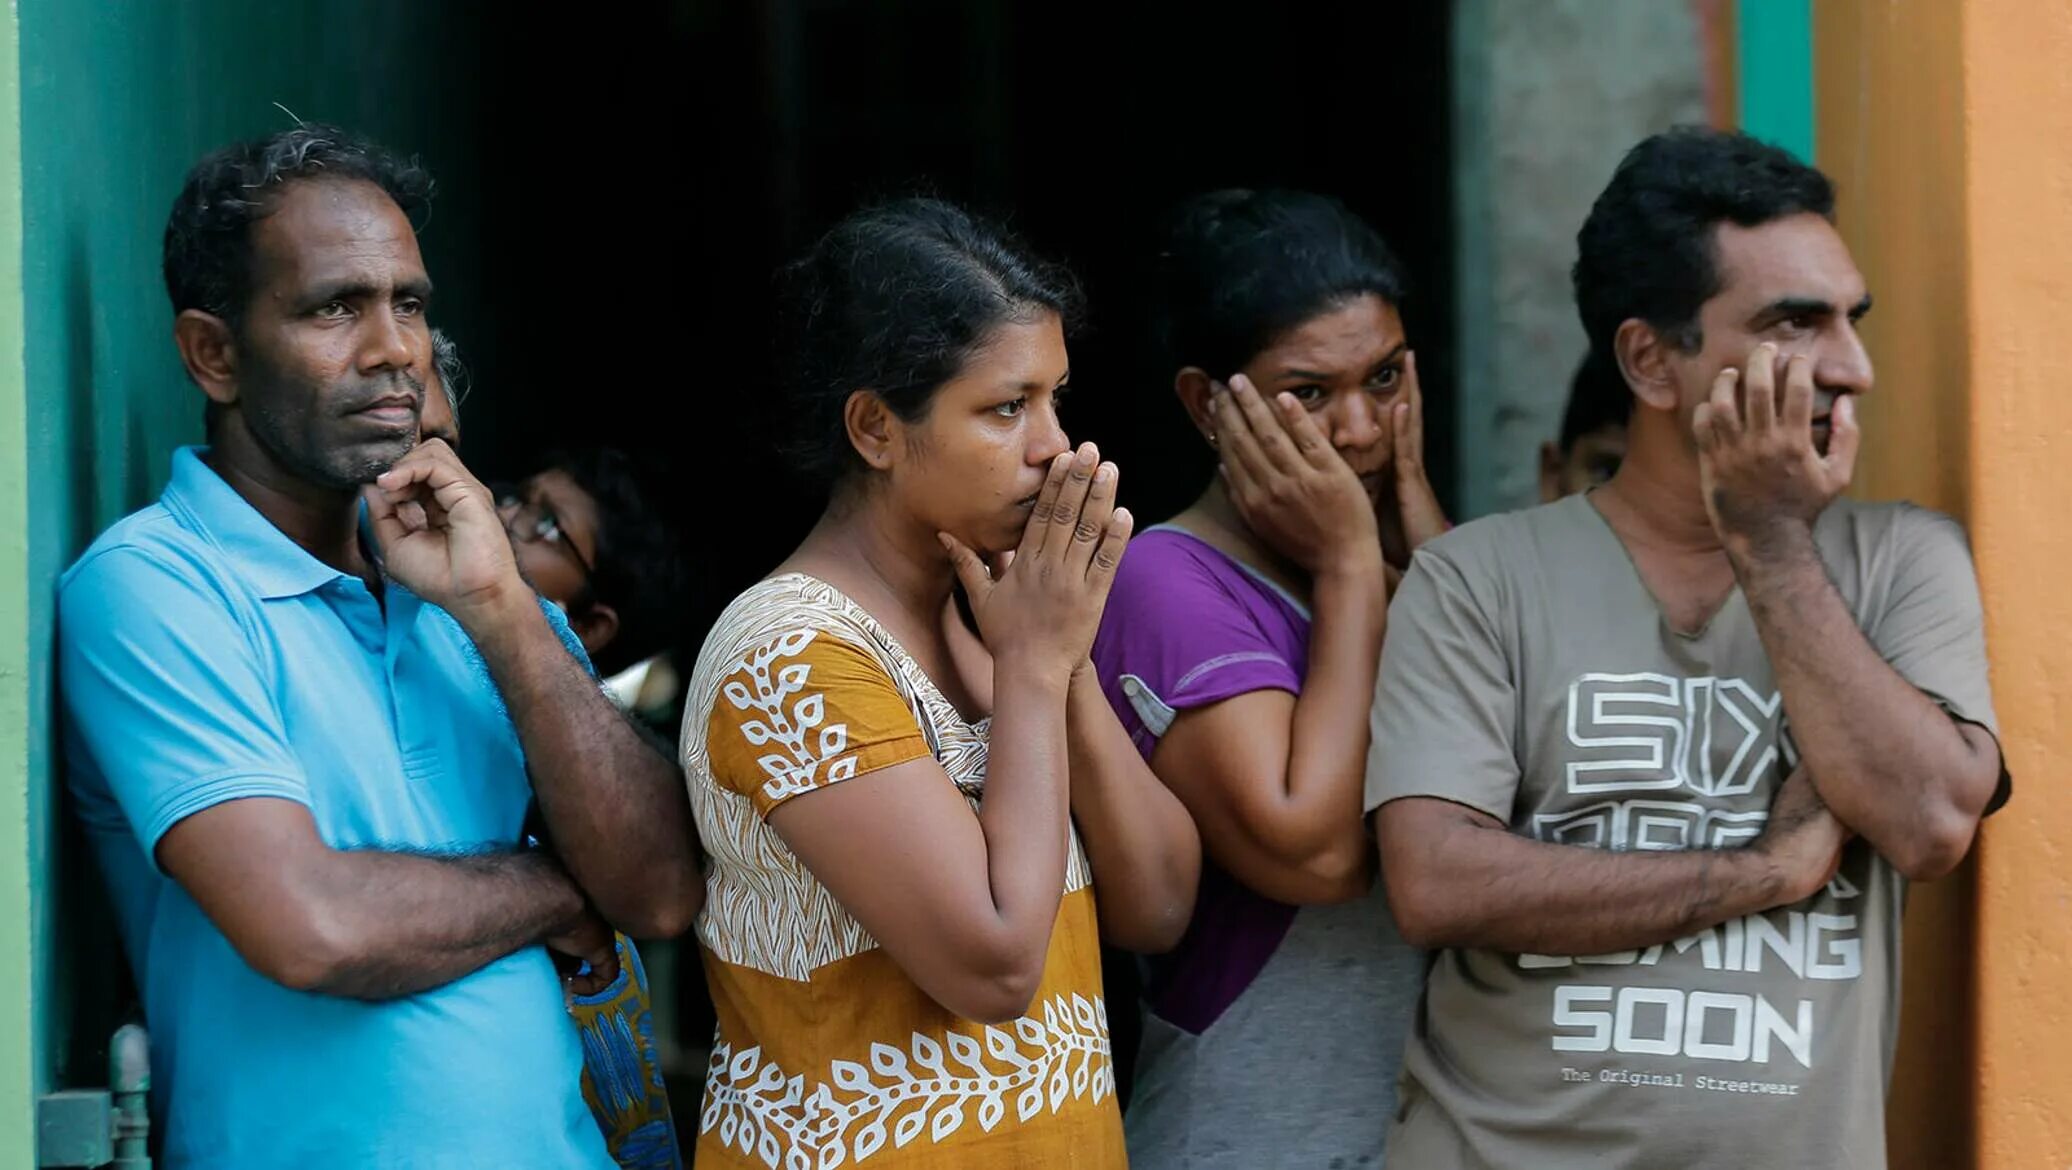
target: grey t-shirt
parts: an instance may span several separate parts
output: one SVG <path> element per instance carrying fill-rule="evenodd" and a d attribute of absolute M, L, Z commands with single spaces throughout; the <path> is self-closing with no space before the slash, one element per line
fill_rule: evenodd
<path fill-rule="evenodd" d="M 1903 878 L 1860 841 L 1847 848 L 1840 874 L 1816 897 L 1639 951 L 1593 956 L 1540 956 L 1453 949 L 1436 953 L 1407 1052 L 1389 1163 L 1414 1168 L 1884 1167 L 1883 1106 L 1896 1028 Z M 1746 600 L 1737 589 L 1703 630 L 1687 636 L 1669 628 L 1621 543 L 1591 502 L 1581 495 L 1545 507 L 1470 523 L 1422 548 L 1392 608 L 1374 709 L 1366 804 L 1372 809 L 1400 797 L 1442 797 L 1491 814 L 1522 836 L 1580 846 L 1626 850 L 1732 848 L 1757 836 L 1793 759 L 1778 688 Z M 1956 717 L 1994 730 L 1977 587 L 1962 532 L 1949 518 L 1911 506 L 1838 502 L 1821 515 L 1814 537 L 1829 574 L 1872 644 L 1896 670 Z"/>

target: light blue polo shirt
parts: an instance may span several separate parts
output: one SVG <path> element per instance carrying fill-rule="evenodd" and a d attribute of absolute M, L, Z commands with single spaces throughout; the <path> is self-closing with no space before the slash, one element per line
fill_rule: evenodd
<path fill-rule="evenodd" d="M 339 573 L 300 549 L 188 450 L 180 450 L 161 501 L 116 523 L 62 578 L 59 601 L 59 678 L 71 785 L 108 880 L 143 997 L 152 1041 L 154 1106 L 168 1167 L 418 1168 L 610 1167 L 599 1129 L 579 1093 L 580 1043 L 547 951 L 533 945 L 432 992 L 374 1003 L 294 991 L 253 971 L 183 889 L 156 869 L 155 845 L 173 823 L 222 801 L 265 796 L 304 803 L 331 846 L 439 851 L 516 845 L 531 794 L 517 735 L 473 645 L 450 615 L 388 582 L 385 609 L 358 578 Z"/>

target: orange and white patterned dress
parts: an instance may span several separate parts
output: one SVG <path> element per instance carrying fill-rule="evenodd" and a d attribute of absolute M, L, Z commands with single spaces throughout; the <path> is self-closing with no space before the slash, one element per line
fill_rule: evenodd
<path fill-rule="evenodd" d="M 1025 1016 L 1006 1025 L 983 1025 L 943 1009 L 907 977 L 771 829 L 766 818 L 782 802 L 871 771 L 932 754 L 975 810 L 984 787 L 989 719 L 967 724 L 883 626 L 846 596 L 810 575 L 789 574 L 762 581 L 736 599 L 710 633 L 690 681 L 681 752 L 700 838 L 710 860 L 706 904 L 696 926 L 718 1022 L 698 1128 L 697 1166 L 819 1170 L 856 1165 L 898 1168 L 1120 1168 L 1126 1164 L 1101 981 L 1098 931 L 1088 866 L 1075 830 L 1060 904 L 1038 993 Z"/>

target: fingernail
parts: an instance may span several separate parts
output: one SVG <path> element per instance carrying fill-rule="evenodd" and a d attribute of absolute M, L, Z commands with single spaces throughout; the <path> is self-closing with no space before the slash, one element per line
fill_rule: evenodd
<path fill-rule="evenodd" d="M 1114 480 L 1116 473 L 1116 469 L 1114 463 L 1102 463 L 1096 473 L 1096 480 L 1104 484 Z"/>
<path fill-rule="evenodd" d="M 1128 523 L 1132 521 L 1133 517 L 1127 508 L 1117 508 L 1113 514 L 1120 522 Z"/>

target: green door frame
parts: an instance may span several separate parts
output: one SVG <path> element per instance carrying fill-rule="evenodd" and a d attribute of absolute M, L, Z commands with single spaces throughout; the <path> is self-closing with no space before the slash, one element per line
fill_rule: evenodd
<path fill-rule="evenodd" d="M 0 13 L 0 1165 L 29 1167 L 35 1165 L 34 1104 L 46 1069 L 38 1043 L 32 982 L 34 921 L 31 848 L 30 737 L 39 731 L 30 726 L 30 559 L 26 472 L 28 464 L 20 66 L 16 5 Z"/>
<path fill-rule="evenodd" d="M 1740 128 L 1754 136 L 1781 147 L 1809 163 L 1815 159 L 1815 104 L 1812 33 L 1812 0 L 1741 0 L 1736 13 L 1737 41 L 1737 86 Z"/>

